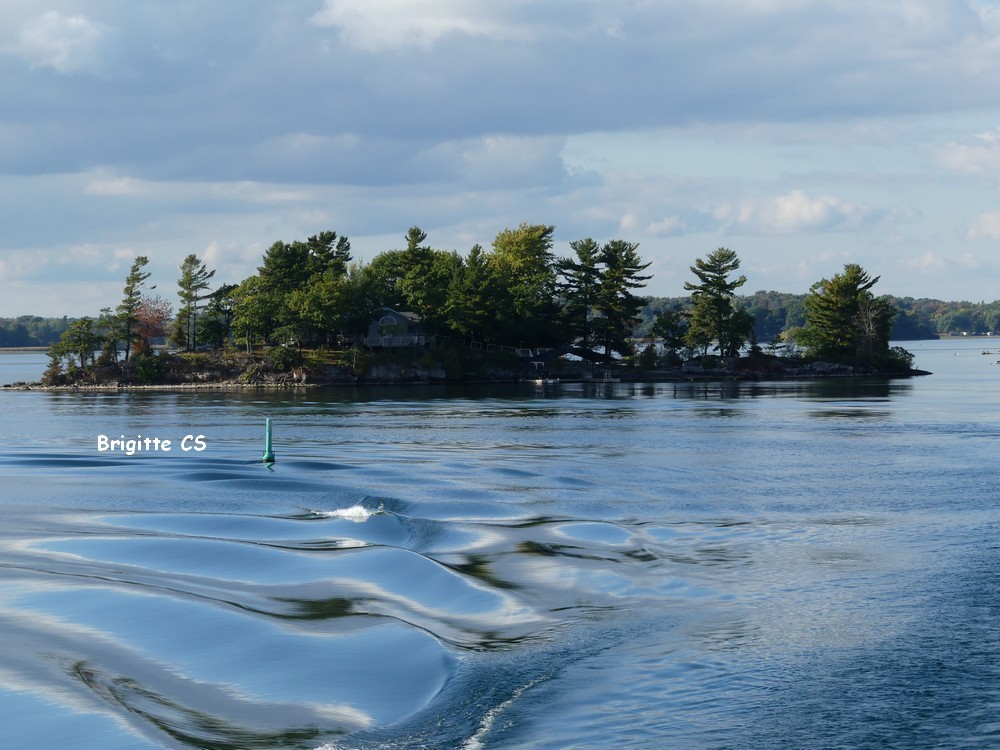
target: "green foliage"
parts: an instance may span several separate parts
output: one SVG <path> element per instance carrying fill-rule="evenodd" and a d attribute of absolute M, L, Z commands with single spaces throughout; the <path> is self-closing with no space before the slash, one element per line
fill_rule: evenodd
<path fill-rule="evenodd" d="M 41 378 L 41 384 L 50 386 L 63 384 L 65 380 L 62 362 L 63 358 L 54 344 L 49 351 L 49 360 L 48 365 Z"/>
<path fill-rule="evenodd" d="M 221 348 L 229 342 L 232 334 L 235 302 L 235 295 L 238 285 L 232 284 L 224 284 L 206 297 L 208 302 L 201 320 L 199 331 L 199 340 L 206 342 L 217 348 Z"/>
<path fill-rule="evenodd" d="M 205 293 L 209 286 L 209 281 L 215 274 L 215 270 L 209 271 L 203 262 L 194 254 L 188 254 L 180 266 L 181 274 L 178 284 L 181 306 L 177 316 L 173 341 L 188 351 L 196 349 L 199 343 L 198 316 L 198 304 L 207 297 Z"/>
<path fill-rule="evenodd" d="M 633 290 L 643 287 L 650 277 L 641 273 L 651 264 L 642 262 L 637 252 L 638 245 L 621 239 L 613 240 L 601 246 L 591 238 L 569 243 L 577 257 L 559 260 L 556 264 L 560 279 L 556 287 L 562 304 L 561 318 L 565 338 L 588 350 L 594 343 L 603 346 L 606 363 L 610 363 L 613 352 L 628 356 L 632 351 L 631 338 L 640 319 L 639 312 L 646 302 L 634 294 Z"/>
<path fill-rule="evenodd" d="M 664 309 L 657 312 L 650 328 L 650 334 L 661 339 L 665 350 L 665 354 L 669 361 L 673 361 L 677 359 L 681 350 L 685 345 L 688 324 L 686 315 L 680 310 L 678 305 L 671 309 Z"/>
<path fill-rule="evenodd" d="M 139 382 L 143 384 L 153 384 L 161 381 L 165 371 L 163 360 L 159 357 L 155 355 L 144 352 L 135 355 L 132 359 L 132 364 Z"/>
<path fill-rule="evenodd" d="M 872 277 L 858 264 L 845 264 L 843 273 L 815 282 L 805 300 L 806 325 L 800 337 L 810 356 L 838 360 L 857 360 L 871 362 L 887 353 L 892 321 L 896 314 L 896 309 L 888 298 L 874 296 L 870 290 L 880 278 Z"/>
<path fill-rule="evenodd" d="M 907 372 L 913 369 L 914 361 L 914 354 L 902 347 L 894 346 L 889 348 L 886 359 L 886 369 L 890 372 Z"/>
<path fill-rule="evenodd" d="M 498 337 L 515 344 L 529 342 L 541 345 L 552 345 L 559 342 L 556 319 L 558 312 L 556 300 L 556 273 L 552 251 L 554 226 L 521 224 L 515 229 L 505 229 L 498 233 L 487 261 L 492 274 L 500 283 L 495 286 L 495 315 Z"/>
<path fill-rule="evenodd" d="M 657 367 L 659 358 L 656 346 L 652 343 L 647 343 L 640 352 L 637 359 L 637 365 L 644 370 L 650 370 Z"/>
<path fill-rule="evenodd" d="M 350 264 L 350 244 L 346 237 L 338 237 L 335 232 L 329 231 L 308 238 L 305 242 L 274 242 L 266 252 L 257 275 L 245 281 L 234 294 L 233 325 L 240 333 L 250 352 L 255 338 L 280 344 L 288 330 L 294 330 L 296 340 L 304 344 L 329 341 L 331 331 L 339 327 L 342 311 L 339 286 Z"/>
<path fill-rule="evenodd" d="M 138 320 L 138 311 L 142 303 L 142 290 L 151 273 L 143 270 L 148 263 L 148 258 L 144 256 L 138 256 L 133 263 L 124 285 L 122 302 L 116 307 L 117 325 L 124 343 L 124 360 L 128 362 L 134 342 Z"/>
<path fill-rule="evenodd" d="M 80 367 L 86 367 L 89 361 L 93 361 L 95 349 L 100 345 L 100 338 L 95 331 L 94 322 L 90 317 L 84 317 L 73 322 L 61 336 L 59 342 L 50 348 L 50 353 L 56 356 L 65 357 L 72 364 L 71 357 L 75 355 Z"/>
<path fill-rule="evenodd" d="M 39 347 L 48 346 L 56 342 L 73 320 L 66 317 L 58 318 L 46 318 L 30 315 L 25 315 L 15 318 L 0 318 L 0 348 L 9 347 Z"/>
<path fill-rule="evenodd" d="M 692 293 L 692 306 L 686 338 L 687 343 L 694 349 L 700 349 L 705 355 L 714 341 L 722 357 L 736 356 L 752 331 L 753 319 L 748 313 L 735 307 L 734 302 L 735 291 L 747 281 L 744 275 L 732 280 L 729 275 L 739 269 L 740 261 L 735 252 L 729 249 L 720 247 L 708 255 L 706 259 L 698 259 L 690 269 L 697 277 L 700 283 L 685 282 L 684 288 Z"/>
<path fill-rule="evenodd" d="M 448 324 L 451 329 L 466 336 L 472 341 L 490 341 L 500 339 L 501 333 L 497 324 L 499 317 L 496 301 L 500 298 L 501 283 L 495 275 L 487 255 L 477 243 L 457 267 L 451 281 L 446 309 Z"/>
<path fill-rule="evenodd" d="M 556 289 L 564 301 L 561 316 L 566 330 L 571 339 L 579 339 L 580 347 L 590 348 L 593 329 L 592 312 L 597 305 L 601 279 L 601 248 L 595 240 L 587 238 L 569 243 L 577 258 L 560 259 L 555 265 L 561 279 Z"/>
<path fill-rule="evenodd" d="M 610 365 L 613 351 L 627 356 L 632 353 L 631 336 L 639 320 L 638 313 L 644 302 L 632 293 L 633 289 L 642 288 L 650 277 L 641 273 L 651 264 L 642 262 L 637 253 L 638 244 L 619 240 L 611 240 L 603 246 L 599 257 L 601 266 L 594 310 L 595 316 L 593 323 L 596 336 L 604 347 L 606 364 Z"/>
<path fill-rule="evenodd" d="M 402 298 L 402 308 L 420 315 L 424 329 L 429 333 L 448 333 L 447 315 L 452 282 L 463 262 L 457 253 L 433 249 L 422 244 L 427 235 L 417 227 L 411 227 L 407 234 L 407 249 L 396 257 L 401 265 L 396 287 Z"/>
<path fill-rule="evenodd" d="M 302 365 L 304 361 L 302 351 L 294 347 L 282 346 L 278 346 L 271 349 L 268 353 L 268 361 L 271 367 L 279 371 L 286 372 Z"/>

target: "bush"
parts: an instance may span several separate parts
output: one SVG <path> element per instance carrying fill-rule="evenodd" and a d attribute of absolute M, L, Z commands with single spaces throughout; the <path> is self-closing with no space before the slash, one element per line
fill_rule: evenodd
<path fill-rule="evenodd" d="M 890 348 L 887 357 L 885 368 L 890 372 L 898 373 L 907 372 L 913 369 L 914 359 L 914 355 L 903 347 L 895 346 Z"/>
<path fill-rule="evenodd" d="M 268 354 L 268 360 L 271 367 L 276 370 L 286 372 L 294 368 L 302 365 L 304 360 L 302 353 L 298 348 L 284 346 L 272 348 Z"/>
<path fill-rule="evenodd" d="M 164 364 L 162 359 L 156 356 L 146 353 L 141 353 L 131 359 L 137 377 L 140 383 L 145 384 L 153 384 L 161 381 L 164 373 Z"/>
<path fill-rule="evenodd" d="M 655 343 L 649 343 L 642 349 L 637 358 L 637 363 L 640 368 L 646 370 L 650 370 L 655 369 L 658 365 L 659 357 Z"/>

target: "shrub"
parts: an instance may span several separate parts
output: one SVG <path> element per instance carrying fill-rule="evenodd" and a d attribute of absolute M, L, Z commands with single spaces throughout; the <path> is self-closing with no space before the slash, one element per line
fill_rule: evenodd
<path fill-rule="evenodd" d="M 146 353 L 141 353 L 131 359 L 138 381 L 143 384 L 149 384 L 156 383 L 162 380 L 164 372 L 164 364 L 162 359 L 156 356 Z"/>
<path fill-rule="evenodd" d="M 302 353 L 298 348 L 284 346 L 272 348 L 268 354 L 268 361 L 273 369 L 284 372 L 291 370 L 293 368 L 301 366 L 304 360 Z"/>

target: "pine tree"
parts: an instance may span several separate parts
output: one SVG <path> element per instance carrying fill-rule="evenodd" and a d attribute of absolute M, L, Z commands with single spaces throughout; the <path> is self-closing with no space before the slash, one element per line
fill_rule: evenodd
<path fill-rule="evenodd" d="M 642 262 L 637 252 L 638 244 L 619 239 L 610 241 L 603 246 L 600 255 L 601 268 L 596 305 L 598 316 L 594 322 L 605 350 L 606 363 L 610 365 L 612 350 L 626 356 L 632 352 L 631 339 L 632 333 L 639 320 L 638 314 L 645 302 L 631 291 L 643 287 L 650 276 L 642 274 L 651 264 Z"/>
<path fill-rule="evenodd" d="M 142 303 L 142 289 L 150 274 L 142 269 L 149 263 L 148 258 L 144 256 L 138 256 L 135 260 L 126 279 L 123 291 L 123 299 L 116 309 L 116 314 L 124 343 L 124 361 L 129 361 L 138 322 L 137 313 Z"/>
<path fill-rule="evenodd" d="M 584 348 L 590 348 L 593 328 L 592 319 L 594 308 L 597 304 L 601 277 L 601 248 L 595 240 L 588 238 L 571 242 L 570 246 L 574 251 L 577 258 L 562 258 L 555 264 L 561 280 L 557 285 L 557 291 L 562 299 L 562 318 L 571 341 L 578 342 Z"/>
<path fill-rule="evenodd" d="M 700 349 L 705 355 L 713 342 L 717 342 L 717 348 L 722 356 L 736 356 L 752 330 L 753 318 L 734 307 L 733 301 L 736 290 L 747 281 L 744 275 L 732 280 L 729 275 L 740 268 L 740 261 L 735 252 L 729 249 L 720 247 L 708 255 L 706 259 L 698 259 L 690 269 L 698 278 L 700 283 L 685 282 L 684 289 L 692 292 L 693 304 L 686 339 L 691 348 Z"/>
<path fill-rule="evenodd" d="M 887 297 L 875 297 L 870 290 L 881 277 L 871 277 L 859 264 L 845 264 L 843 273 L 834 275 L 831 279 L 823 279 L 813 284 L 804 302 L 807 324 L 799 336 L 811 356 L 838 359 L 858 359 L 870 362 L 879 355 L 885 355 L 889 349 L 889 336 L 896 309 Z"/>
<path fill-rule="evenodd" d="M 209 286 L 209 281 L 215 274 L 215 270 L 209 271 L 203 262 L 194 254 L 189 254 L 180 265 L 181 275 L 178 283 L 181 306 L 177 316 L 174 339 L 188 351 L 196 350 L 198 343 L 197 319 L 198 315 L 198 303 L 207 296 L 205 292 Z"/>

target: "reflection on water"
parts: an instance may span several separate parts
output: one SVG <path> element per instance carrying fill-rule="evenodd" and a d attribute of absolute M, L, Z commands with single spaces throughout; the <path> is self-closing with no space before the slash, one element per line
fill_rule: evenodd
<path fill-rule="evenodd" d="M 23 437 L 0 455 L 4 524 L 0 529 L 0 744 L 7 747 L 137 748 L 546 748 L 995 747 L 995 685 L 1000 682 L 995 491 L 997 390 L 986 374 L 957 369 L 948 381 L 561 385 L 556 395 L 518 386 L 464 391 L 389 388 L 296 393 L 16 394 L 5 402 L 9 430 Z M 98 454 L 95 437 L 100 433 L 177 438 L 191 432 L 207 436 L 204 453 Z M 263 416 L 274 419 L 278 463 L 260 465 Z"/>

